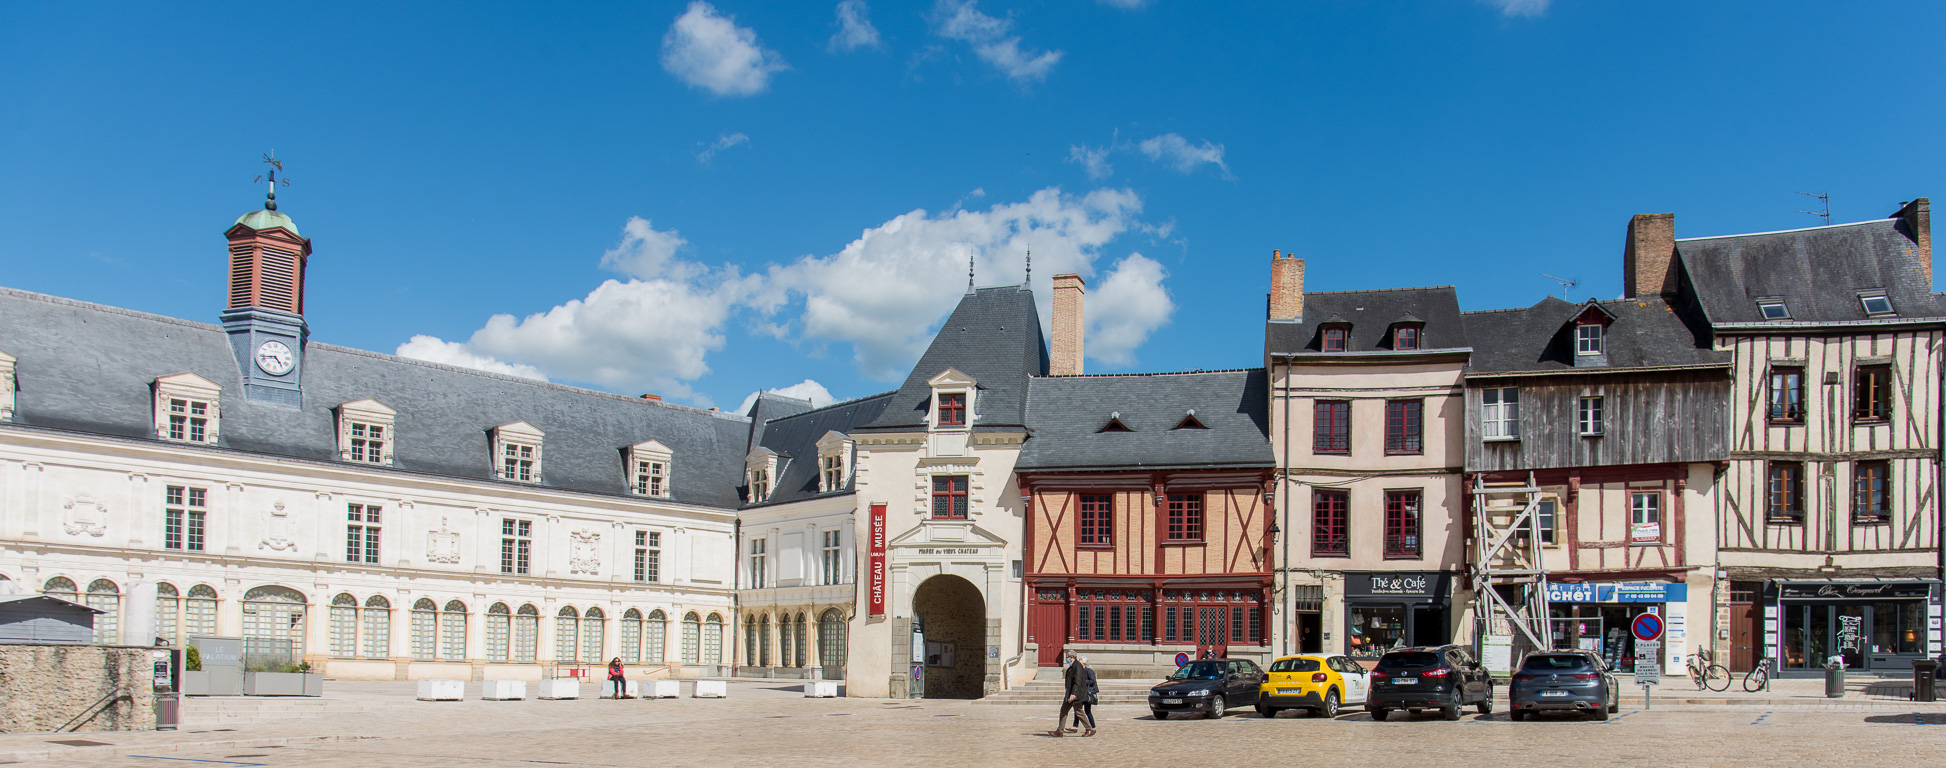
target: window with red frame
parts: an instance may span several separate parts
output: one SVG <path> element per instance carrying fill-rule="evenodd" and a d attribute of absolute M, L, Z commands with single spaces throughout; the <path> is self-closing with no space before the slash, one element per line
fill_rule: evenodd
<path fill-rule="evenodd" d="M 1394 332 L 1394 350 L 1419 350 L 1419 343 L 1420 329 L 1416 326 L 1407 325 L 1397 327 Z"/>
<path fill-rule="evenodd" d="M 933 481 L 932 504 L 932 517 L 936 519 L 966 519 L 968 515 L 968 498 L 969 476 L 934 476 Z"/>
<path fill-rule="evenodd" d="M 1385 491 L 1385 528 L 1384 557 L 1389 558 L 1417 558 L 1421 556 L 1421 516 L 1420 512 L 1421 492 L 1416 490 Z"/>
<path fill-rule="evenodd" d="M 1078 501 L 1079 513 L 1079 532 L 1078 543 L 1083 546 L 1112 546 L 1114 542 L 1112 525 L 1113 503 L 1113 496 L 1108 494 L 1081 494 Z"/>
<path fill-rule="evenodd" d="M 1153 640 L 1154 624 L 1154 607 L 1151 601 L 1151 592 L 1147 590 L 1078 589 L 1075 593 L 1075 637 L 1080 642 L 1149 642 Z"/>
<path fill-rule="evenodd" d="M 1348 491 L 1315 490 L 1313 495 L 1314 509 L 1314 525 L 1312 550 L 1313 556 L 1348 556 Z"/>
<path fill-rule="evenodd" d="M 966 422 L 965 403 L 966 397 L 965 393 L 940 393 L 938 397 L 938 426 L 964 426 Z"/>
<path fill-rule="evenodd" d="M 1349 434 L 1349 417 L 1351 405 L 1350 401 L 1331 401 L 1322 400 L 1314 402 L 1314 453 L 1323 454 L 1348 454 L 1350 449 Z"/>
<path fill-rule="evenodd" d="M 1260 594 L 1254 591 L 1217 590 L 1213 591 L 1165 590 L 1162 597 L 1161 613 L 1156 631 L 1160 641 L 1172 643 L 1197 643 L 1198 612 L 1210 609 L 1221 612 L 1229 643 L 1259 643 L 1264 637 L 1264 608 Z"/>
<path fill-rule="evenodd" d="M 1387 402 L 1387 421 L 1386 454 L 1422 454 L 1423 400 L 1398 400 Z"/>
<path fill-rule="evenodd" d="M 1166 541 L 1199 541 L 1203 540 L 1204 521 L 1203 494 L 1169 494 L 1167 498 L 1167 516 Z"/>
<path fill-rule="evenodd" d="M 1346 351 L 1347 347 L 1349 328 L 1342 326 L 1330 326 L 1323 329 L 1322 334 L 1322 352 L 1341 352 Z"/>

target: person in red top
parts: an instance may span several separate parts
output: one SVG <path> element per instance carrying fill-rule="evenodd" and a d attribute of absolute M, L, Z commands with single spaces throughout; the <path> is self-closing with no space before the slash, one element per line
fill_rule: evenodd
<path fill-rule="evenodd" d="M 624 668 L 618 657 L 614 657 L 608 666 L 608 679 L 614 686 L 614 698 L 619 699 L 626 698 L 625 694 L 626 690 Z"/>

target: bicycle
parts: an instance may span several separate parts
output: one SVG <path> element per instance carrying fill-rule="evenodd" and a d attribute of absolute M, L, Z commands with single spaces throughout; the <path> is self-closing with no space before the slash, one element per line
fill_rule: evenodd
<path fill-rule="evenodd" d="M 1770 657 L 1766 656 L 1760 660 L 1754 668 L 1746 674 L 1743 680 L 1743 687 L 1746 692 L 1756 692 L 1767 689 L 1772 661 Z"/>
<path fill-rule="evenodd" d="M 1705 690 L 1721 692 L 1727 690 L 1732 679 L 1729 671 L 1723 666 L 1714 664 L 1713 653 L 1705 649 L 1694 653 L 1688 663 L 1689 675 L 1699 690 Z"/>

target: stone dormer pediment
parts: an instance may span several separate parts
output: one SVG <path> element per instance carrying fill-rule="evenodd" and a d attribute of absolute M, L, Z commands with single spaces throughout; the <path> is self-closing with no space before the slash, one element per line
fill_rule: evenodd
<path fill-rule="evenodd" d="M 205 394 L 212 397 L 220 393 L 221 385 L 192 372 L 183 372 L 155 378 L 155 385 L 159 388 L 164 388 L 188 394 Z"/>
<path fill-rule="evenodd" d="M 934 389 L 968 387 L 977 385 L 977 380 L 968 375 L 961 372 L 954 368 L 949 368 L 928 380 L 928 385 Z"/>
<path fill-rule="evenodd" d="M 628 447 L 633 455 L 641 458 L 662 457 L 666 458 L 673 455 L 673 450 L 656 440 L 651 439 Z"/>
<path fill-rule="evenodd" d="M 377 416 L 389 420 L 396 416 L 396 410 L 374 399 L 368 398 L 345 403 L 339 406 L 340 412 L 348 414 Z"/>
<path fill-rule="evenodd" d="M 544 437 L 544 433 L 536 427 L 525 421 L 517 421 L 512 423 L 501 425 L 494 428 L 495 433 L 503 438 L 526 439 L 538 441 Z"/>
<path fill-rule="evenodd" d="M 820 454 L 835 452 L 842 449 L 850 440 L 849 435 L 833 430 L 829 430 L 816 443 Z"/>
<path fill-rule="evenodd" d="M 965 521 L 938 521 L 930 520 L 890 539 L 887 546 L 896 548 L 938 547 L 942 546 L 990 548 L 1004 548 L 1007 543 L 1003 538 L 973 523 Z"/>

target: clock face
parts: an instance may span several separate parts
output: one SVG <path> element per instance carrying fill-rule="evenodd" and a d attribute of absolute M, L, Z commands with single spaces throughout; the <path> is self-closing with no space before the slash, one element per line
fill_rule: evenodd
<path fill-rule="evenodd" d="M 265 372 L 274 376 L 283 375 L 291 371 L 294 366 L 294 355 L 291 349 L 281 341 L 272 340 L 265 342 L 258 347 L 254 358 L 258 367 Z"/>

